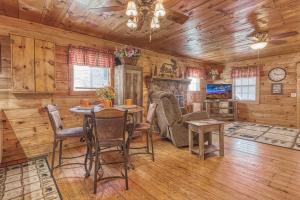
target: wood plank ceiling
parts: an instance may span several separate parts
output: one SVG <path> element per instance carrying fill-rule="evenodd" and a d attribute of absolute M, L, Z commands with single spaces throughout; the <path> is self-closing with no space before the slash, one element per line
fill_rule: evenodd
<path fill-rule="evenodd" d="M 281 34 L 296 30 L 300 33 L 300 0 L 164 0 L 165 7 L 172 11 L 178 11 L 190 17 L 183 25 L 171 21 L 164 17 L 161 23 L 161 28 L 153 33 L 152 42 L 149 42 L 149 22 L 146 23 L 140 31 L 132 32 L 126 26 L 126 22 L 128 18 L 125 14 L 125 10 L 110 12 L 99 12 L 99 10 L 90 8 L 105 6 L 119 6 L 123 4 L 125 8 L 127 0 L 0 0 L 0 14 L 44 24 L 94 36 L 105 39 L 173 55 L 178 55 L 193 58 L 219 62 L 225 62 L 250 58 L 255 58 L 258 53 L 248 47 L 252 42 L 248 36 L 256 31 L 268 31 L 270 37 L 276 37 Z M 269 44 L 266 48 L 261 51 L 261 56 L 268 56 L 300 51 L 300 34 L 296 34 L 288 37 L 284 37 L 285 42 L 279 42 L 276 44 Z"/>

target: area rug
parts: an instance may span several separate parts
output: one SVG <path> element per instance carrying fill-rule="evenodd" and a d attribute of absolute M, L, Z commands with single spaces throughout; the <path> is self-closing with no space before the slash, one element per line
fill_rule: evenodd
<path fill-rule="evenodd" d="M 49 166 L 45 158 L 38 158 L 22 163 L 5 167 L 0 169 L 0 200 L 57 200 L 61 199 L 59 191 L 56 185 L 55 180 L 51 177 Z"/>
<path fill-rule="evenodd" d="M 293 149 L 300 150 L 300 129 L 290 128 L 275 126 L 259 124 L 246 122 L 234 122 L 225 125 L 225 135 L 227 136 L 239 138 L 254 141 L 273 145 Z"/>

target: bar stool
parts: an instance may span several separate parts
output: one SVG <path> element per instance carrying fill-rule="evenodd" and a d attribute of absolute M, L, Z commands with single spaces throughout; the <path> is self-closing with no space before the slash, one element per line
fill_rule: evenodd
<path fill-rule="evenodd" d="M 53 172 L 54 168 L 60 167 L 68 165 L 75 165 L 73 164 L 85 165 L 82 163 L 77 163 L 79 162 L 63 164 L 63 160 L 66 159 L 71 159 L 85 156 L 87 154 L 71 157 L 63 157 L 62 152 L 63 145 L 63 141 L 68 138 L 74 138 L 74 137 L 82 140 L 84 136 L 83 128 L 81 127 L 67 128 L 63 128 L 63 124 L 58 110 L 56 105 L 51 104 L 46 106 L 46 108 L 51 125 L 54 133 L 53 148 L 53 152 L 51 164 L 51 173 L 53 176 Z M 55 162 L 56 147 L 58 146 L 59 143 L 59 164 L 56 166 L 54 166 Z"/>

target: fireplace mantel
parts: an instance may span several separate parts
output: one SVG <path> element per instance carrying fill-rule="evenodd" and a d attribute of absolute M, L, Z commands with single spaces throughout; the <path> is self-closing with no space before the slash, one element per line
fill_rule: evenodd
<path fill-rule="evenodd" d="M 173 81 L 185 83 L 189 84 L 191 81 L 190 79 L 175 78 L 161 77 L 154 76 L 153 78 L 152 76 L 152 82 L 153 80 L 158 81 Z"/>

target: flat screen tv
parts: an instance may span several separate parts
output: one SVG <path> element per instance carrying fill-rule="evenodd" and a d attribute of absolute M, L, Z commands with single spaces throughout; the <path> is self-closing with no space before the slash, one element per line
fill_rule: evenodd
<path fill-rule="evenodd" d="M 230 84 L 207 84 L 206 87 L 206 98 L 209 99 L 232 99 L 232 85 Z"/>

